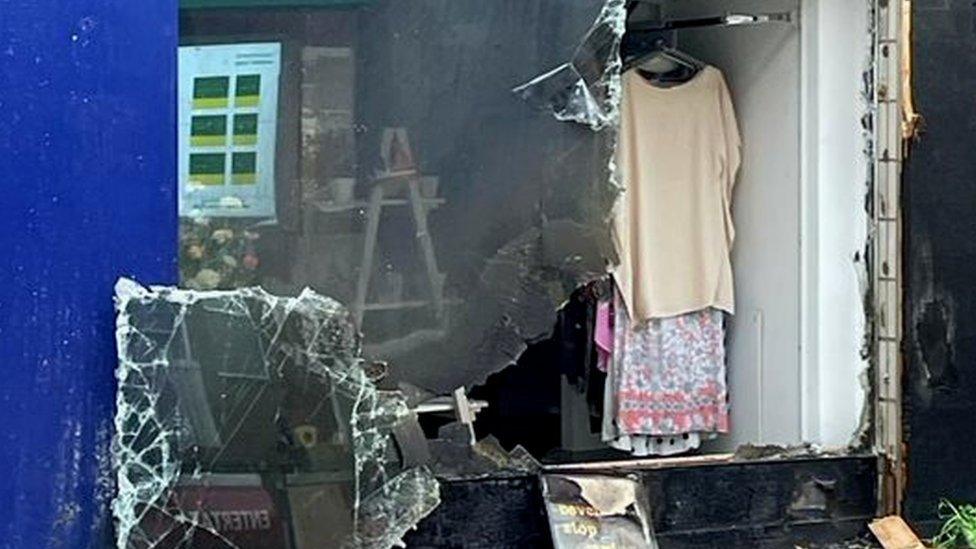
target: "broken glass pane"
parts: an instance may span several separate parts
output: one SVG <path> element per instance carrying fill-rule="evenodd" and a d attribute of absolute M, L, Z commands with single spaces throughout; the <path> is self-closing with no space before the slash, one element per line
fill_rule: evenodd
<path fill-rule="evenodd" d="M 624 35 L 627 16 L 626 0 L 607 0 L 596 21 L 576 50 L 571 60 L 517 87 L 513 91 L 534 106 L 550 111 L 557 120 L 577 122 L 597 131 L 617 123 L 621 70 L 620 47 Z"/>
<path fill-rule="evenodd" d="M 180 269 L 182 290 L 119 284 L 120 383 L 116 450 L 121 492 L 116 504 L 120 546 L 390 547 L 437 504 L 436 475 L 482 474 L 493 470 L 536 471 L 539 465 L 525 449 L 476 436 L 471 418 L 487 401 L 467 403 L 464 391 L 520 360 L 534 370 L 547 399 L 534 399 L 548 411 L 560 382 L 545 359 L 522 361 L 526 348 L 551 336 L 557 311 L 577 287 L 605 273 L 610 247 L 608 216 L 616 191 L 611 180 L 624 0 L 477 2 L 446 0 L 367 0 L 343 3 L 343 8 L 185 9 L 180 12 Z M 529 104 L 546 104 L 588 127 L 562 123 Z M 532 78 L 571 59 L 563 81 Z"/>
<path fill-rule="evenodd" d="M 274 294 L 297 296 L 307 287 L 337 300 L 350 309 L 368 363 L 386 362 L 391 387 L 416 387 L 435 396 L 478 384 L 515 361 L 529 344 L 550 336 L 557 310 L 579 284 L 604 274 L 610 247 L 608 215 L 616 191 L 610 182 L 618 50 L 624 19 L 623 0 L 534 0 L 516 3 L 439 0 L 374 0 L 336 9 L 197 9 L 181 11 L 181 89 L 192 95 L 196 81 L 209 82 L 214 55 L 247 64 L 253 55 L 276 55 L 277 71 L 266 70 L 262 82 L 277 83 L 277 93 L 252 97 L 261 113 L 255 136 L 196 135 L 191 122 L 214 99 L 188 95 L 183 107 L 185 155 L 213 149 L 211 138 L 227 144 L 226 174 L 187 175 L 182 224 L 181 284 L 203 290 L 258 285 Z M 559 122 L 513 95 L 512 88 L 571 58 L 571 72 L 583 79 L 590 126 L 607 128 L 600 132 Z M 250 187 L 234 183 L 233 152 L 250 146 L 273 153 L 274 163 L 245 176 L 275 188 L 260 204 L 275 215 L 250 215 L 230 207 L 248 206 Z M 207 94 L 227 94 L 226 109 L 238 109 L 232 86 L 213 86 Z M 241 194 L 241 200 L 207 203 L 204 197 Z M 288 37 L 256 44 L 242 36 Z"/>
<path fill-rule="evenodd" d="M 118 393 L 114 453 L 119 492 L 113 507 L 118 529 L 117 547 L 390 547 L 439 503 L 439 485 L 425 465 L 417 463 L 395 442 L 394 432 L 417 419 L 400 392 L 378 389 L 363 366 L 359 339 L 347 308 L 308 289 L 297 297 L 278 298 L 256 288 L 227 291 L 195 291 L 156 287 L 147 289 L 125 278 L 117 284 Z"/>

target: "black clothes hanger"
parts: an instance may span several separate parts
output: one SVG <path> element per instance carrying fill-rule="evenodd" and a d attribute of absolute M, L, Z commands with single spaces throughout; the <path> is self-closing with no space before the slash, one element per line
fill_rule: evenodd
<path fill-rule="evenodd" d="M 643 68 L 638 69 L 641 75 L 652 83 L 664 85 L 685 82 L 696 76 L 707 64 L 671 46 L 665 38 L 659 37 L 647 46 L 632 49 L 633 54 L 623 59 L 623 70 L 626 71 L 631 69 L 656 60 L 671 64 L 672 68 L 662 71 Z"/>

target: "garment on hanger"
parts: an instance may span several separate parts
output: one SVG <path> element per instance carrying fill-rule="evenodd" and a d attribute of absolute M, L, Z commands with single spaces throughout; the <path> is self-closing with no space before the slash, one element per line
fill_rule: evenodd
<path fill-rule="evenodd" d="M 666 434 L 626 434 L 621 431 L 617 415 L 620 411 L 619 403 L 621 394 L 619 382 L 632 378 L 632 372 L 623 371 L 623 367 L 638 368 L 643 367 L 639 361 L 614 361 L 615 339 L 618 334 L 623 342 L 628 339 L 617 328 L 617 310 L 626 315 L 618 295 L 612 295 L 598 303 L 594 337 L 601 366 L 606 368 L 606 381 L 604 389 L 601 437 L 610 447 L 630 453 L 636 457 L 667 456 L 681 454 L 699 448 L 702 438 L 713 438 L 715 433 L 705 433 L 691 432 Z M 648 391 L 643 397 L 652 399 L 658 396 Z M 724 367 L 716 373 L 724 380 Z M 652 402 L 644 406 L 654 408 Z"/>
<path fill-rule="evenodd" d="M 597 322 L 597 307 L 602 295 L 610 285 L 605 281 L 594 281 L 576 289 L 558 313 L 556 323 L 550 341 L 554 361 L 569 383 L 581 393 L 585 394 L 589 412 L 591 433 L 599 433 L 601 428 L 606 370 L 599 367 L 601 359 L 595 334 Z"/>
<path fill-rule="evenodd" d="M 573 291 L 566 303 L 558 312 L 551 339 L 554 343 L 554 358 L 562 374 L 566 376 L 569 383 L 583 391 L 587 384 L 591 372 L 595 365 L 597 358 L 594 337 L 596 314 L 596 298 L 593 293 L 592 285 L 588 284 Z"/>
<path fill-rule="evenodd" d="M 671 456 L 685 453 L 698 448 L 701 442 L 701 436 L 697 433 L 686 433 L 682 435 L 659 436 L 637 435 L 619 435 L 607 444 L 613 448 L 627 452 L 637 457 L 660 456 Z"/>
<path fill-rule="evenodd" d="M 602 372 L 607 373 L 613 352 L 613 323 L 614 317 L 612 295 L 597 302 L 596 317 L 596 325 L 594 331 L 594 341 L 597 353 L 597 368 Z"/>
<path fill-rule="evenodd" d="M 721 71 L 708 65 L 687 82 L 667 88 L 656 87 L 634 71 L 624 74 L 619 139 L 616 162 L 624 189 L 614 207 L 612 227 L 618 263 L 612 270 L 631 318 L 637 323 L 654 318 L 673 317 L 711 308 L 734 313 L 734 300 L 730 253 L 734 235 L 731 213 L 732 191 L 740 162 L 740 139 L 731 98 Z"/>
<path fill-rule="evenodd" d="M 711 308 L 673 317 L 652 320 L 639 324 L 631 323 L 621 301 L 618 297 L 615 301 L 614 346 L 605 392 L 603 439 L 613 446 L 634 446 L 633 437 L 682 437 L 680 444 L 696 447 L 701 434 L 728 432 L 728 422 L 723 313 Z M 646 447 L 649 441 L 640 441 Z"/>

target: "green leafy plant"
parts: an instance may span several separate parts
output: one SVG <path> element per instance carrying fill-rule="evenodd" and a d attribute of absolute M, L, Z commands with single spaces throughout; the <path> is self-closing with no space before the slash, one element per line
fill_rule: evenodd
<path fill-rule="evenodd" d="M 958 548 L 976 548 L 976 505 L 957 505 L 944 499 L 939 506 L 939 515 L 944 522 L 938 535 L 933 540 L 934 547 L 947 549 Z"/>

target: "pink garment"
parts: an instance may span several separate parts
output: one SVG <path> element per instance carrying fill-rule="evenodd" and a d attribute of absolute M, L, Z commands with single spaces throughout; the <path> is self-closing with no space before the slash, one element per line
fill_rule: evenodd
<path fill-rule="evenodd" d="M 723 312 L 711 308 L 673 317 L 654 319 L 637 324 L 631 322 L 618 294 L 615 303 L 615 338 L 610 377 L 613 381 L 611 407 L 619 434 L 628 435 L 674 435 L 688 433 L 728 432 L 729 426 L 726 381 Z"/>
<path fill-rule="evenodd" d="M 597 366 L 600 371 L 607 372 L 608 366 L 613 355 L 614 337 L 613 326 L 614 320 L 613 301 L 598 302 L 594 340 L 596 344 L 598 359 Z"/>

